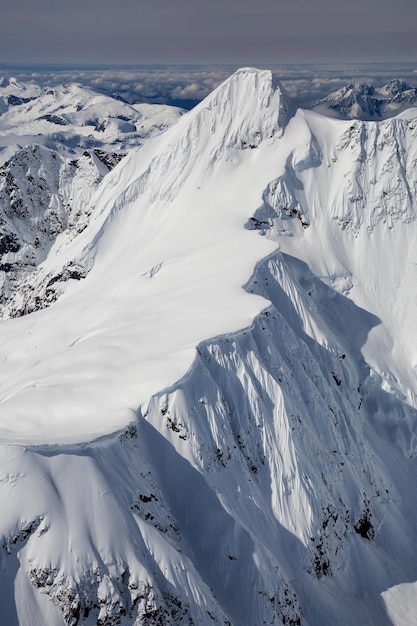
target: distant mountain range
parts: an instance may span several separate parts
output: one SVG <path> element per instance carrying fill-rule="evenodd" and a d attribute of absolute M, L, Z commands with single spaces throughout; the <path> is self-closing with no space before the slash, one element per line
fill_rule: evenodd
<path fill-rule="evenodd" d="M 166 128 L 184 112 L 182 109 L 166 105 L 152 105 L 144 104 L 130 105 L 118 99 L 75 84 L 50 87 L 41 87 L 37 84 L 20 82 L 14 78 L 0 78 L 0 162 L 4 162 L 14 151 L 16 146 L 22 146 L 37 143 L 59 151 L 62 156 L 80 155 L 84 150 L 93 149 L 122 153 L 128 149 L 139 145 L 151 136 Z"/>
<path fill-rule="evenodd" d="M 401 80 L 395 78 L 379 89 L 369 85 L 360 83 L 350 84 L 332 93 L 315 103 L 312 108 L 322 113 L 346 119 L 362 119 L 367 120 L 387 118 L 417 104 L 417 87 L 411 87 Z"/>

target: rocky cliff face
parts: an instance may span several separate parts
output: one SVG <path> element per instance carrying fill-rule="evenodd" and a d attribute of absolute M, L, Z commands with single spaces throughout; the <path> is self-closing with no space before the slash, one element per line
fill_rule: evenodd
<path fill-rule="evenodd" d="M 64 270 L 56 272 L 43 271 L 42 264 L 59 235 L 69 241 L 84 229 L 88 223 L 89 211 L 89 202 L 95 190 L 112 163 L 104 164 L 93 151 L 85 153 L 77 159 L 69 160 L 61 157 L 57 152 L 38 145 L 20 149 L 0 170 L 1 240 L 0 246 L 2 286 L 0 299 L 3 318 L 24 315 L 53 302 L 59 294 L 59 283 L 67 278 L 81 278 L 87 270 L 74 262 Z"/>

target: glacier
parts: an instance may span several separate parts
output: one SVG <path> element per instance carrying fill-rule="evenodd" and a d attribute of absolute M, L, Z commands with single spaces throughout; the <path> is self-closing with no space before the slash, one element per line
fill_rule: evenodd
<path fill-rule="evenodd" d="M 5 166 L 14 176 L 27 214 L 21 216 L 0 192 L 9 230 L 23 241 L 22 248 L 5 250 L 2 263 L 19 263 L 4 297 L 0 327 L 0 535 L 1 539 L 0 612 L 8 626 L 217 624 L 233 626 L 402 625 L 417 620 L 416 585 L 416 386 L 415 279 L 417 108 L 383 121 L 336 120 L 308 110 L 292 110 L 280 85 L 269 72 L 245 67 L 234 74 L 194 109 L 104 171 L 90 152 L 68 176 L 70 162 L 47 146 L 27 147 Z M 48 212 L 35 211 L 44 204 L 20 182 L 39 160 L 48 162 Z M 24 264 L 24 250 L 36 253 L 32 268 Z M 59 188 L 63 191 L 50 212 L 49 200 Z M 42 246 L 34 245 L 37 230 L 45 234 Z"/>

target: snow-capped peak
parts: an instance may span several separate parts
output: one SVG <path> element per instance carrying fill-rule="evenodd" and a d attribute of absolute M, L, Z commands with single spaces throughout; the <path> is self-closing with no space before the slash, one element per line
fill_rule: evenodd
<path fill-rule="evenodd" d="M 403 81 L 399 79 L 393 79 L 381 88 L 377 88 L 372 85 L 360 83 L 350 84 L 330 94 L 313 105 L 313 109 L 323 114 L 346 119 L 378 120 L 388 118 L 417 103 L 417 88 L 411 88 Z"/>
<path fill-rule="evenodd" d="M 39 88 L 37 88 L 32 84 L 19 81 L 14 77 L 0 77 L 0 89 L 2 95 L 7 92 L 15 94 L 19 92 L 31 92 L 31 96 L 35 92 L 39 91 Z"/>
<path fill-rule="evenodd" d="M 401 80 L 402 79 L 395 78 L 382 87 L 380 91 L 383 94 L 387 96 L 395 96 L 402 92 L 406 91 L 410 88 L 405 81 Z"/>
<path fill-rule="evenodd" d="M 379 118 L 381 113 L 380 110 L 380 102 L 374 90 L 373 86 L 359 83 L 350 84 L 330 94 L 325 98 L 315 103 L 312 107 L 325 114 L 328 110 L 337 113 L 340 117 L 349 118 Z"/>
<path fill-rule="evenodd" d="M 222 125 L 226 132 L 226 139 L 228 147 L 237 146 L 244 148 L 254 148 L 263 140 L 272 137 L 281 132 L 287 121 L 288 107 L 282 87 L 269 70 L 258 70 L 254 68 L 244 68 L 238 70 L 193 110 L 195 114 L 204 117 L 207 111 L 214 111 L 212 130 L 215 134 L 218 126 Z"/>
<path fill-rule="evenodd" d="M 64 296 L 48 309 L 17 320 L 9 320 L 0 326 L 0 340 L 8 344 L 13 336 L 15 365 L 8 360 L 0 362 L 4 396 L 0 406 L 0 422 L 4 439 L 18 441 L 81 441 L 111 431 L 129 422 L 140 403 L 146 403 L 151 395 L 184 375 L 195 357 L 195 346 L 203 339 L 250 325 L 255 315 L 268 303 L 262 297 L 246 294 L 242 287 L 250 278 L 256 262 L 276 247 L 243 227 L 261 201 L 263 188 L 285 164 L 273 144 L 281 135 L 285 117 L 281 93 L 270 72 L 243 70 L 233 75 L 208 98 L 165 133 L 133 151 L 107 177 L 96 193 L 89 227 L 68 247 L 61 248 L 59 237 L 43 265 L 55 265 L 71 257 L 81 257 L 92 270 L 84 281 L 71 281 Z M 33 331 L 37 338 L 30 357 L 24 346 L 34 338 Z M 13 390 L 5 381 L 6 371 L 9 382 L 13 379 Z M 30 402 L 32 419 L 26 419 Z"/>

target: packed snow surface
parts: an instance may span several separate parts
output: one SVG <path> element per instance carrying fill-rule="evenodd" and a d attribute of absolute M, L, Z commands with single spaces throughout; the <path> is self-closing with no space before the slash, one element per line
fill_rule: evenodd
<path fill-rule="evenodd" d="M 417 622 L 417 582 L 394 586 L 383 593 L 382 596 L 387 609 L 388 614 L 392 622 L 393 626 L 408 626 Z"/>

